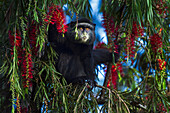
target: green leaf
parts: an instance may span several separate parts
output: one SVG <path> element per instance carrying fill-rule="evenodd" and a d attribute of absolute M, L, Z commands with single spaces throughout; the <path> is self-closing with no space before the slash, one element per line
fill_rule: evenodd
<path fill-rule="evenodd" d="M 38 16 L 36 11 L 34 9 L 34 18 L 39 24 L 39 21 Z"/>
<path fill-rule="evenodd" d="M 66 100 L 66 97 L 63 92 L 63 102 L 65 106 L 64 105 L 65 109 L 65 113 L 69 112 L 68 111 Z"/>
<path fill-rule="evenodd" d="M 121 36 L 121 38 L 125 38 L 126 37 L 126 33 L 123 33 Z"/>
<path fill-rule="evenodd" d="M 48 95 L 46 91 L 45 87 L 43 87 L 43 91 L 47 100 L 50 101 L 48 97 Z"/>

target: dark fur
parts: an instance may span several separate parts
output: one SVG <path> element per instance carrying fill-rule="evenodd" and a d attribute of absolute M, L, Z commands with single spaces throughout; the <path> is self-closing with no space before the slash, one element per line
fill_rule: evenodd
<path fill-rule="evenodd" d="M 55 25 L 50 24 L 48 34 L 48 39 L 51 44 L 52 42 L 53 47 L 58 54 L 59 56 L 56 62 L 56 67 L 57 71 L 61 73 L 65 78 L 68 83 L 78 82 L 81 81 L 90 80 L 94 81 L 95 75 L 95 66 L 99 64 L 108 62 L 112 62 L 112 53 L 107 50 L 103 49 L 101 49 L 93 50 L 93 43 L 95 39 L 95 33 L 94 33 L 95 26 L 92 22 L 85 18 L 78 20 L 78 23 L 87 23 L 93 26 L 94 28 L 90 28 L 93 33 L 93 35 L 88 43 L 82 43 L 80 40 L 82 39 L 75 39 L 75 37 L 76 33 L 74 32 L 75 28 L 76 22 L 72 22 L 69 24 L 68 25 L 68 31 L 64 34 L 64 38 L 62 35 L 63 34 L 58 33 L 56 28 Z M 86 26 L 81 26 L 84 27 L 88 27 L 88 25 Z"/>

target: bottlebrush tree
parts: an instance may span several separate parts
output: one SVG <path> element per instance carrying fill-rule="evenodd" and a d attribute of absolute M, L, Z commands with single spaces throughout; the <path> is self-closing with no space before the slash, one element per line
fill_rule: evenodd
<path fill-rule="evenodd" d="M 63 34 L 67 32 L 66 15 L 73 19 L 75 13 L 77 19 L 81 16 L 87 17 L 91 20 L 93 17 L 90 2 L 87 0 L 45 0 L 41 1 L 35 0 L 0 0 L 0 18 L 1 22 L 0 31 L 0 66 L 0 111 L 4 113 L 16 112 L 19 113 L 54 112 L 68 112 L 93 112 L 97 113 L 99 111 L 110 113 L 115 112 L 143 112 L 149 113 L 152 112 L 159 112 L 168 113 L 170 108 L 170 82 L 168 78 L 170 75 L 170 60 L 169 17 L 169 4 L 168 0 L 101 0 L 101 6 L 100 10 L 103 15 L 103 19 L 102 24 L 107 35 L 108 45 L 100 41 L 94 48 L 105 48 L 114 53 L 114 58 L 118 61 L 108 64 L 104 64 L 103 67 L 105 79 L 103 85 L 95 85 L 100 89 L 97 91 L 91 89 L 88 83 L 81 85 L 74 86 L 71 84 L 67 84 L 65 80 L 60 78 L 60 74 L 55 69 L 55 60 L 57 60 L 57 55 L 47 40 L 48 30 L 49 24 L 56 24 L 57 31 Z M 69 8 L 63 11 L 63 6 L 67 6 Z"/>

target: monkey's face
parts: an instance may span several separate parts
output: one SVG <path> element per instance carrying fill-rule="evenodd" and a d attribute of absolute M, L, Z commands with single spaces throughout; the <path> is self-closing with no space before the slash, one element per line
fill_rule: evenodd
<path fill-rule="evenodd" d="M 76 43 L 84 44 L 89 45 L 93 44 L 93 43 L 95 40 L 95 24 L 90 22 L 88 19 L 84 18 L 84 19 L 80 21 L 77 23 L 77 20 L 76 22 L 72 22 L 67 25 L 70 26 L 71 30 L 71 31 L 75 33 L 74 37 L 70 35 L 69 37 L 68 35 L 68 39 L 73 42 Z M 77 29 L 76 27 L 77 25 Z"/>
<path fill-rule="evenodd" d="M 78 42 L 86 44 L 92 44 L 93 43 L 95 38 L 94 35 L 94 31 L 91 31 L 93 30 L 89 27 L 83 26 L 78 26 Z"/>

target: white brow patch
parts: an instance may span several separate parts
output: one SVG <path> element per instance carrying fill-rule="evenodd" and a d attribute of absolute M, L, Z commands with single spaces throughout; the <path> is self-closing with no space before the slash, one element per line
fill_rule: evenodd
<path fill-rule="evenodd" d="M 87 26 L 91 28 L 92 29 L 94 29 L 94 26 L 88 23 L 78 23 L 78 26 Z"/>

